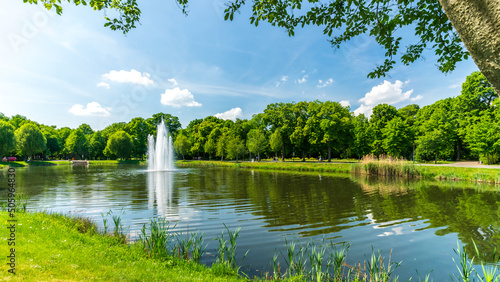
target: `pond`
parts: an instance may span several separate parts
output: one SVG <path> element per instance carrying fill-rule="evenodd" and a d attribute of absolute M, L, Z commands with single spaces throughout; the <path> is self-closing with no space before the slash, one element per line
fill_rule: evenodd
<path fill-rule="evenodd" d="M 450 280 L 449 274 L 459 275 L 454 260 L 459 261 L 453 250 L 463 243 L 471 254 L 474 249 L 473 240 L 481 252 L 491 255 L 500 244 L 499 215 L 500 194 L 495 186 L 455 182 L 386 180 L 359 178 L 346 174 L 338 175 L 318 173 L 290 173 L 224 168 L 181 168 L 174 172 L 146 172 L 144 166 L 128 165 L 113 166 L 91 165 L 87 167 L 60 166 L 16 168 L 17 190 L 29 196 L 28 209 L 60 212 L 91 217 L 102 227 L 102 213 L 121 214 L 130 236 L 136 239 L 139 229 L 152 218 L 160 216 L 177 223 L 177 229 L 183 232 L 199 230 L 205 234 L 205 242 L 208 246 L 203 262 L 211 264 L 217 243 L 214 239 L 224 230 L 224 223 L 232 230 L 241 227 L 238 248 L 239 259 L 249 250 L 242 263 L 242 269 L 251 276 L 273 271 L 270 265 L 274 254 L 285 253 L 285 238 L 289 241 L 297 240 L 304 244 L 311 241 L 319 243 L 325 238 L 339 244 L 346 242 L 351 245 L 346 262 L 351 265 L 368 259 L 373 249 L 381 251 L 388 258 L 392 249 L 391 261 L 402 262 L 395 272 L 403 282 L 412 276 L 415 281 L 429 273 L 434 281 Z M 6 169 L 0 172 L 0 183 L 6 183 Z M 285 263 L 280 256 L 281 265 L 285 268 Z"/>

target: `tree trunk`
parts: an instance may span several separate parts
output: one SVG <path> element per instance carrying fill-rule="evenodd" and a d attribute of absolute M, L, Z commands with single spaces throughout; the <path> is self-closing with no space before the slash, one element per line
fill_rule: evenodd
<path fill-rule="evenodd" d="M 282 146 L 282 161 L 285 161 L 285 144 L 283 141 Z"/>
<path fill-rule="evenodd" d="M 302 154 L 302 161 L 305 162 L 305 151 L 303 151 Z"/>
<path fill-rule="evenodd" d="M 461 148 L 460 141 L 458 141 L 457 144 L 457 157 L 456 161 L 460 161 L 461 153 Z"/>
<path fill-rule="evenodd" d="M 500 86 L 500 2 L 497 0 L 439 0 L 440 3 L 448 18 L 459 35 L 461 39 L 474 61 L 478 67 L 499 94 Z"/>
<path fill-rule="evenodd" d="M 330 140 L 328 143 L 328 162 L 331 162 L 331 151 Z"/>
<path fill-rule="evenodd" d="M 257 160 L 258 158 L 258 162 L 260 162 L 260 151 L 258 154 Z"/>
<path fill-rule="evenodd" d="M 489 156 L 489 154 L 487 154 L 487 164 L 490 165 Z"/>
<path fill-rule="evenodd" d="M 435 164 L 437 164 L 437 160 L 438 154 L 436 151 L 435 156 Z"/>

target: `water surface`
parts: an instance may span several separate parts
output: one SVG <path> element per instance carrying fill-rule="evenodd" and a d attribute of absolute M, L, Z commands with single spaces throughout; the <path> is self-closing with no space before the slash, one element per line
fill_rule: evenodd
<path fill-rule="evenodd" d="M 110 166 L 92 165 L 88 167 L 59 166 L 16 168 L 18 191 L 29 195 L 29 210 L 44 210 L 89 216 L 102 226 L 102 214 L 112 210 L 114 214 L 123 214 L 123 224 L 129 228 L 130 236 L 134 238 L 140 228 L 152 218 L 160 216 L 177 223 L 177 229 L 183 232 L 198 230 L 204 233 L 208 247 L 204 262 L 211 263 L 216 245 L 214 239 L 224 230 L 224 223 L 232 229 L 242 227 L 238 241 L 240 258 L 247 250 L 251 250 L 243 261 L 244 269 L 252 276 L 270 270 L 271 257 L 276 253 L 285 252 L 284 238 L 305 243 L 311 240 L 318 243 L 325 237 L 335 243 L 349 242 L 352 246 L 348 254 L 348 264 L 365 261 L 373 249 L 381 249 L 387 257 L 392 249 L 392 260 L 403 264 L 395 271 L 403 281 L 412 276 L 418 281 L 417 268 L 421 277 L 430 272 L 434 281 L 449 280 L 449 274 L 458 274 L 453 258 L 458 261 L 453 249 L 457 249 L 457 242 L 465 244 L 468 251 L 473 252 L 473 239 L 482 253 L 492 254 L 499 245 L 499 207 L 500 195 L 495 186 L 485 186 L 454 182 L 395 181 L 358 178 L 348 175 L 330 175 L 321 173 L 290 173 L 224 168 L 203 168 L 183 169 L 173 172 L 146 172 L 145 166 L 131 165 Z M 6 169 L 0 175 L 0 183 L 6 182 Z"/>

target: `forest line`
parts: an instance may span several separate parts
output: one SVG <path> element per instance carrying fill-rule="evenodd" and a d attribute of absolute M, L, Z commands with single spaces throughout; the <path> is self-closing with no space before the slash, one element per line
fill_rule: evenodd
<path fill-rule="evenodd" d="M 43 125 L 19 115 L 8 117 L 0 113 L 0 157 L 9 156 L 38 159 L 50 158 L 55 159 L 81 158 L 88 159 L 144 158 L 147 151 L 147 135 L 156 135 L 156 125 L 163 119 L 173 139 L 174 148 L 178 158 L 187 159 L 240 159 L 248 157 L 312 157 L 327 160 L 334 158 L 360 158 L 368 154 L 388 156 L 429 161 L 438 159 L 451 160 L 481 160 L 485 163 L 497 163 L 500 158 L 500 114 L 498 94 L 480 72 L 475 72 L 468 76 L 462 86 L 461 94 L 456 97 L 444 99 L 423 107 L 413 104 L 398 109 L 392 105 L 380 104 L 374 107 L 370 119 L 362 114 L 355 116 L 348 108 L 335 101 L 307 101 L 269 104 L 263 112 L 255 115 L 250 119 L 223 120 L 213 116 L 191 121 L 186 128 L 182 128 L 178 118 L 170 114 L 158 113 L 149 118 L 136 117 L 128 122 L 113 123 L 102 130 L 95 131 L 86 123 L 75 129 Z"/>

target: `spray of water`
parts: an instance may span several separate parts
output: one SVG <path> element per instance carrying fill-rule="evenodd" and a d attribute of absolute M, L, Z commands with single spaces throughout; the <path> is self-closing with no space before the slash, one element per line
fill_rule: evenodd
<path fill-rule="evenodd" d="M 152 135 L 148 135 L 148 159 L 147 157 L 149 171 L 160 171 L 175 170 L 174 159 L 172 141 L 164 122 L 162 118 L 161 123 L 157 127 L 157 133 L 156 142 Z"/>

